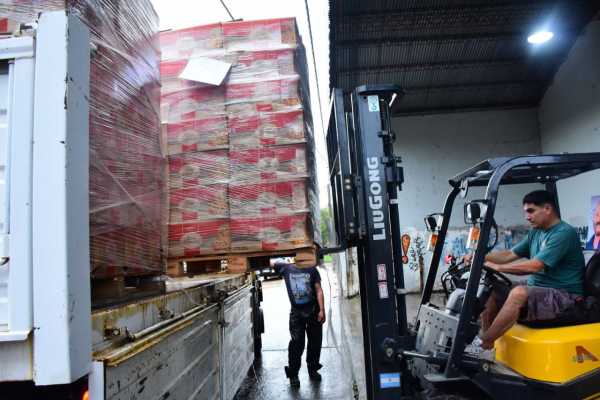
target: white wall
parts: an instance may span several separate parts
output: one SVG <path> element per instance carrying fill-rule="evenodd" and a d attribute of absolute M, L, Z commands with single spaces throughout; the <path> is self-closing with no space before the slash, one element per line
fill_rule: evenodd
<path fill-rule="evenodd" d="M 445 199 L 451 188 L 448 179 L 490 157 L 514 156 L 541 153 L 541 147 L 536 110 L 529 109 L 404 117 L 392 119 L 393 128 L 396 133 L 395 154 L 402 157 L 405 176 L 405 181 L 401 195 L 400 223 L 403 233 L 409 235 L 411 242 L 406 255 L 409 261 L 405 265 L 405 276 L 407 288 L 412 291 L 419 289 L 418 259 L 421 254 L 424 258 L 425 277 L 428 270 L 431 254 L 424 251 L 429 234 L 425 230 L 423 219 L 427 214 L 442 211 Z M 500 242 L 495 249 L 503 250 L 508 243 L 509 248 L 519 240 L 526 228 L 521 200 L 524 194 L 541 186 L 519 186 L 502 188 L 495 217 L 500 229 Z M 460 255 L 466 251 L 464 245 L 468 230 L 463 220 L 462 204 L 466 201 L 457 199 L 445 247 L 445 253 Z M 483 188 L 471 188 L 467 199 L 483 198 L 485 193 Z M 508 241 L 505 236 L 506 230 L 510 232 Z M 446 270 L 440 267 L 440 273 Z"/>
<path fill-rule="evenodd" d="M 423 216 L 436 211 L 441 212 L 445 198 L 451 189 L 448 179 L 490 157 L 513 156 L 532 154 L 539 154 L 541 150 L 536 110 L 511 110 L 507 111 L 477 112 L 406 117 L 393 119 L 393 128 L 396 133 L 395 154 L 402 157 L 405 173 L 405 182 L 401 196 L 401 217 L 403 226 L 423 228 Z M 500 201 L 496 213 L 496 219 L 499 225 L 507 226 L 521 223 L 523 215 L 520 200 L 523 195 L 523 188 L 511 187 L 501 193 L 511 198 L 515 197 L 516 202 Z M 484 197 L 484 190 L 475 188 L 471 190 L 470 198 Z M 461 211 L 460 216 L 455 214 L 450 226 L 463 226 Z"/>
<path fill-rule="evenodd" d="M 540 104 L 539 111 L 539 125 L 541 137 L 542 151 L 546 154 L 566 152 L 574 153 L 581 152 L 600 152 L 600 21 L 593 21 L 588 24 L 583 34 L 573 46 L 567 58 L 555 76 L 553 85 L 548 88 Z M 588 227 L 590 196 L 600 195 L 600 170 L 559 183 L 559 198 L 563 220 L 577 227 Z"/>

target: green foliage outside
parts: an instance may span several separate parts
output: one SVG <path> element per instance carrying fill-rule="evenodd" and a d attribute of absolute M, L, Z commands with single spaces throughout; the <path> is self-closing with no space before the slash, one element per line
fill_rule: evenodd
<path fill-rule="evenodd" d="M 327 208 L 323 208 L 322 210 L 321 208 L 321 232 L 323 243 L 326 246 L 330 245 L 329 244 L 329 233 L 327 227 L 326 221 L 329 221 L 329 211 Z"/>

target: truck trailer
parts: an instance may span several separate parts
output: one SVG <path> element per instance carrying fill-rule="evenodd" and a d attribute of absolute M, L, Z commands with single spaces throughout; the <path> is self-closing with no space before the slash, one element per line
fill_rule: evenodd
<path fill-rule="evenodd" d="M 0 41 L 1 129 L 1 194 L 4 206 L 1 212 L 0 321 L 0 392 L 3 398 L 71 398 L 76 399 L 165 398 L 233 399 L 254 359 L 255 338 L 262 327 L 253 321 L 260 315 L 260 287 L 251 274 L 214 274 L 193 278 L 175 279 L 164 276 L 139 277 L 147 287 L 167 287 L 166 292 L 92 308 L 90 276 L 89 191 L 89 138 L 90 58 L 98 54 L 90 39 L 90 30 L 68 10 L 41 13 L 36 23 L 20 24 L 19 35 Z"/>

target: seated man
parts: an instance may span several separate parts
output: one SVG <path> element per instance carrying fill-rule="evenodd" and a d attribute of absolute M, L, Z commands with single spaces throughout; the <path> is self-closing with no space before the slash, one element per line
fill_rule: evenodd
<path fill-rule="evenodd" d="M 585 263 L 579 236 L 574 228 L 560 219 L 556 212 L 554 198 L 548 191 L 538 190 L 525 195 L 523 202 L 526 217 L 532 228 L 523 241 L 510 250 L 506 250 L 484 256 L 486 265 L 502 273 L 518 275 L 529 275 L 528 280 L 513 281 L 512 287 L 495 285 L 482 316 L 482 325 L 483 335 L 479 338 L 475 338 L 465 351 L 491 361 L 495 358 L 494 342 L 515 324 L 520 315 L 526 320 L 539 320 L 552 319 L 558 314 L 574 305 L 574 299 L 583 296 L 583 277 L 585 269 Z M 471 263 L 473 255 L 469 254 L 461 258 L 467 265 Z M 526 257 L 528 260 L 512 264 L 510 263 Z"/>

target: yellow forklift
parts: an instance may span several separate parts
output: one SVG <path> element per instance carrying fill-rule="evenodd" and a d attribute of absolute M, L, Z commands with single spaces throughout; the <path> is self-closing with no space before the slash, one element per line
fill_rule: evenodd
<path fill-rule="evenodd" d="M 431 232 L 430 246 L 433 253 L 419 311 L 413 328 L 408 328 L 402 258 L 398 192 L 402 189 L 403 175 L 400 158 L 394 155 L 393 144 L 396 138 L 391 128 L 391 116 L 403 97 L 403 87 L 395 85 L 372 85 L 357 87 L 351 94 L 349 111 L 345 109 L 343 93 L 338 89 L 333 90 L 327 140 L 334 228 L 338 241 L 335 247 L 318 250 L 322 254 L 343 251 L 350 247 L 357 247 L 360 285 L 367 391 L 368 399 L 431 398 L 505 399 L 600 399 L 600 254 L 586 253 L 585 296 L 576 305 L 553 320 L 528 324 L 519 322 L 496 342 L 497 359 L 494 363 L 464 354 L 465 347 L 480 331 L 478 320 L 495 284 L 510 284 L 508 277 L 484 265 L 484 255 L 494 249 L 489 240 L 497 226 L 494 220 L 499 187 L 503 185 L 540 183 L 556 197 L 556 182 L 600 168 L 600 153 L 548 155 L 488 159 L 449 180 L 451 188 L 442 213 L 429 215 L 424 221 Z M 449 300 L 444 304 L 433 304 L 431 298 L 455 201 L 459 196 L 465 198 L 470 187 L 487 187 L 485 198 L 464 203 L 465 222 L 474 228 L 470 238 L 475 251 L 472 265 L 468 268 L 453 264 L 442 276 Z"/>

